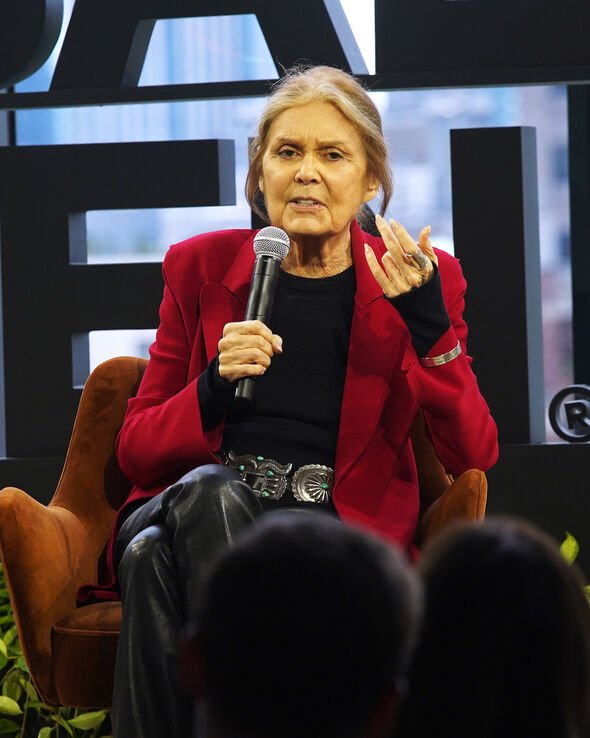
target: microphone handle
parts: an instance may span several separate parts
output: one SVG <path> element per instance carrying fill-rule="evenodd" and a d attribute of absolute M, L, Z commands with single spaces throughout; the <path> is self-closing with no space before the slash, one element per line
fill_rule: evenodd
<path fill-rule="evenodd" d="M 234 401 L 243 404 L 247 404 L 249 405 L 253 402 L 254 398 L 255 380 L 249 377 L 239 380 L 235 394 Z"/>
<path fill-rule="evenodd" d="M 280 259 L 264 255 L 257 257 L 254 266 L 249 297 L 246 309 L 245 320 L 259 320 L 267 325 L 271 316 L 273 303 L 280 270 Z M 256 380 L 250 377 L 239 380 L 234 399 L 238 403 L 246 405 L 253 403 Z"/>

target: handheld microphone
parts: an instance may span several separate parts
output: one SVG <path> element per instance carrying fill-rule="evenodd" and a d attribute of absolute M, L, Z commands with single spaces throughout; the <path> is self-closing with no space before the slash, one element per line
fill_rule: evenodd
<path fill-rule="evenodd" d="M 254 238 L 253 248 L 256 256 L 252 277 L 249 297 L 246 309 L 245 320 L 259 320 L 267 325 L 270 320 L 274 298 L 282 261 L 288 253 L 290 246 L 290 239 L 285 231 L 272 225 L 260 230 Z M 251 403 L 254 395 L 255 379 L 248 377 L 239 380 L 235 396 L 235 400 L 241 403 Z"/>

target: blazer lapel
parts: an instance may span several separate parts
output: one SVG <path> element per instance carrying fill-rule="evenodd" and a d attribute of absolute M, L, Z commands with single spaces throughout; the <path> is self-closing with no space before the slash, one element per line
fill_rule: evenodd
<path fill-rule="evenodd" d="M 369 269 L 364 254 L 364 243 L 369 242 L 378 256 L 385 251 L 381 239 L 366 236 L 354 221 L 351 227 L 353 261 L 357 283 L 351 329 L 344 391 L 342 403 L 336 457 L 336 477 L 339 484 L 354 464 L 373 436 L 390 389 L 390 381 L 394 369 L 399 369 L 409 341 L 409 334 L 399 314 L 385 298 Z"/>
<path fill-rule="evenodd" d="M 252 246 L 253 235 L 242 246 L 221 283 L 217 282 L 209 282 L 204 285 L 201 291 L 199 301 L 200 313 L 208 362 L 216 356 L 218 343 L 222 335 L 223 328 L 226 323 L 243 320 L 249 292 L 254 260 L 254 254 Z"/>

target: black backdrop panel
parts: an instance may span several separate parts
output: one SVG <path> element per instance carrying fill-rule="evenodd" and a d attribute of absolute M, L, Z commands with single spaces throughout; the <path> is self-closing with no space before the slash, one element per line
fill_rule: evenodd
<path fill-rule="evenodd" d="M 26 78 L 35 72 L 49 57 L 59 37 L 63 18 L 63 0 L 4 0 L 0 5 L 0 87 L 6 87 Z"/>
<path fill-rule="evenodd" d="M 295 3 L 282 3 L 275 0 L 124 0 L 106 0 L 96 1 L 77 0 L 52 82 L 53 90 L 132 86 L 138 82 L 154 25 L 157 19 L 249 14 L 256 16 L 278 71 L 302 60 L 334 65 L 356 73 L 366 73 L 366 67 L 339 0 L 299 0 Z"/>
<path fill-rule="evenodd" d="M 550 81 L 590 78 L 590 45 L 587 38 L 590 25 L 590 3 L 583 0 L 376 0 L 376 70 L 378 74 L 412 75 L 416 84 L 427 86 L 451 86 L 455 84 L 517 83 Z"/>
<path fill-rule="evenodd" d="M 40 503 L 47 504 L 51 499 L 56 488 L 61 474 L 63 463 L 63 457 L 55 458 L 0 458 L 0 490 L 7 486 L 20 488 L 25 491 Z"/>
<path fill-rule="evenodd" d="M 574 382 L 579 383 L 590 384 L 590 344 L 588 327 L 590 323 L 590 244 L 590 85 L 579 85 L 568 88 L 568 158 L 570 185 L 570 207 L 571 267 L 573 311 Z"/>
<path fill-rule="evenodd" d="M 487 474 L 489 485 L 487 515 L 515 515 L 529 520 L 543 528 L 560 542 L 565 538 L 566 531 L 573 533 L 580 545 L 580 556 L 578 561 L 586 575 L 590 577 L 590 517 L 588 513 L 590 506 L 589 488 L 590 448 L 589 444 L 557 444 L 502 445 L 499 462 Z"/>
<path fill-rule="evenodd" d="M 36 147 L 0 147 L 0 233 L 4 343 L 6 451 L 8 457 L 60 457 L 66 450 L 79 393 L 74 387 L 73 348 L 84 348 L 86 342 L 79 338 L 90 330 L 157 327 L 157 311 L 162 291 L 161 268 L 159 263 L 100 265 L 85 265 L 85 211 L 104 209 L 173 207 L 235 204 L 234 141 L 199 141 Z M 76 357 L 75 381 L 80 381 L 80 357 Z"/>
<path fill-rule="evenodd" d="M 474 367 L 481 388 L 498 426 L 500 443 L 542 442 L 545 437 L 541 290 L 535 129 L 530 128 L 507 127 L 503 128 L 462 129 L 451 131 L 453 218 L 455 253 L 460 259 L 468 284 L 465 314 L 470 329 L 468 348 L 475 358 Z"/>

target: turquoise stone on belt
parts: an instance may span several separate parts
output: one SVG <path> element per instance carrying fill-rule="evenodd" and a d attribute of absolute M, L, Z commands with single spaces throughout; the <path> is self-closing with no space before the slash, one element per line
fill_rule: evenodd
<path fill-rule="evenodd" d="M 290 487 L 294 497 L 298 502 L 326 504 L 330 501 L 334 475 L 333 470 L 329 467 L 317 464 L 310 464 L 299 467 L 291 476 L 293 467 L 291 463 L 283 464 L 274 460 L 261 455 L 245 454 L 238 455 L 230 451 L 223 455 L 223 463 L 239 472 L 242 478 L 250 487 L 255 494 L 266 499 L 278 500 L 283 496 L 286 490 Z"/>

